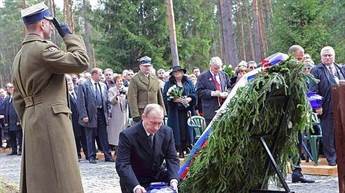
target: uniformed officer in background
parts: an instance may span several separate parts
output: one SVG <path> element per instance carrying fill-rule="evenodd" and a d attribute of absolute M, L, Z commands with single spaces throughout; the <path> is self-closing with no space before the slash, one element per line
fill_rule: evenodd
<path fill-rule="evenodd" d="M 60 25 L 50 14 L 48 8 L 44 3 L 40 3 L 22 10 L 21 13 L 26 29 L 26 35 L 21 48 L 14 59 L 13 70 L 13 80 L 15 88 L 14 97 L 14 102 L 17 113 L 22 122 L 24 135 L 23 145 L 20 189 L 21 193 L 83 193 L 77 155 L 75 152 L 75 144 L 71 120 L 68 118 L 71 112 L 67 104 L 67 93 L 64 73 L 80 73 L 87 69 L 89 61 L 83 41 L 77 36 L 72 34 L 66 25 Z M 49 41 L 53 28 L 53 24 L 62 37 L 68 52 L 63 51 L 53 43 Z"/>
<path fill-rule="evenodd" d="M 128 88 L 128 99 L 130 114 L 133 119 L 133 121 L 137 123 L 141 121 L 141 116 L 147 104 L 158 104 L 162 106 L 165 112 L 163 97 L 162 94 L 159 80 L 156 76 L 151 74 L 152 66 L 151 61 L 151 57 L 145 56 L 139 59 L 138 58 L 140 71 L 132 78 Z"/>

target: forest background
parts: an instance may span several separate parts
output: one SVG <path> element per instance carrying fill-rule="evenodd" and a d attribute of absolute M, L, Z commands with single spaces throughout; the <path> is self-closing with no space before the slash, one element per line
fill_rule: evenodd
<path fill-rule="evenodd" d="M 242 60 L 259 62 L 264 57 L 276 52 L 286 52 L 291 45 L 298 44 L 305 48 L 306 52 L 310 54 L 317 64 L 320 60 L 319 51 L 324 46 L 329 45 L 335 48 L 337 63 L 345 62 L 345 1 L 340 0 L 198 0 L 173 0 L 173 7 L 179 58 L 179 64 L 189 70 L 193 67 L 207 69 L 210 56 L 220 56 L 226 64 L 235 66 Z M 132 69 L 137 70 L 137 59 L 142 56 L 147 55 L 151 57 L 155 68 L 170 68 L 172 64 L 172 59 L 169 38 L 169 17 L 167 5 L 169 0 L 90 0 L 49 0 L 45 0 L 51 11 L 58 19 L 68 24 L 74 32 L 80 34 L 84 39 L 92 66 L 98 66 L 102 68 L 110 67 L 119 73 L 124 69 Z M 11 80 L 12 61 L 20 46 L 25 34 L 25 29 L 20 16 L 21 9 L 42 1 L 43 0 L 0 0 L 0 86 Z M 52 41 L 63 47 L 62 40 L 57 33 L 53 33 Z"/>

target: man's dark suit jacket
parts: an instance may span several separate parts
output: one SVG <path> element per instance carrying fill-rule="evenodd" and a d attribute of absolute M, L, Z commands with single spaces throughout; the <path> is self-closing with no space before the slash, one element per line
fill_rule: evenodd
<path fill-rule="evenodd" d="M 333 85 L 336 85 L 336 82 L 333 76 L 329 72 L 329 71 L 324 64 L 319 64 L 313 68 L 311 72 L 312 74 L 315 78 L 320 80 L 316 88 L 311 89 L 315 91 L 323 97 L 323 104 L 322 106 L 323 110 L 323 114 L 320 116 L 323 117 L 333 113 L 333 109 L 332 111 L 331 98 L 331 89 Z M 338 73 L 342 73 L 342 74 L 345 78 L 345 71 L 344 67 L 334 64 L 335 68 L 337 69 Z"/>
<path fill-rule="evenodd" d="M 69 97 L 70 101 L 70 108 L 72 112 L 72 123 L 73 129 L 75 136 L 81 136 L 81 125 L 79 123 L 79 119 L 78 104 L 78 96 L 76 96 L 77 98 L 75 98 L 70 95 Z M 77 95 L 77 92 L 75 92 L 75 95 Z M 77 89 L 74 90 L 77 91 Z"/>
<path fill-rule="evenodd" d="M 219 105 L 218 98 L 216 97 L 211 96 L 211 91 L 216 91 L 216 87 L 213 81 L 211 72 L 209 70 L 199 75 L 196 85 L 196 88 L 197 94 L 201 101 L 202 105 L 202 111 L 206 120 L 212 120 L 216 113 L 215 111 L 219 109 Z M 228 76 L 223 72 L 219 72 L 219 76 L 221 84 L 221 92 L 224 92 L 231 88 L 230 80 Z"/>
<path fill-rule="evenodd" d="M 121 191 L 128 190 L 124 192 L 132 192 L 135 186 L 139 184 L 144 187 L 148 186 L 150 182 L 164 181 L 168 182 L 172 179 L 178 179 L 179 161 L 177 157 L 174 140 L 172 129 L 163 125 L 154 136 L 154 152 L 149 145 L 149 138 L 146 133 L 142 124 L 143 123 L 139 123 L 134 126 L 125 130 L 120 133 L 118 152 L 116 163 L 116 168 L 117 172 L 120 177 Z M 162 170 L 163 159 L 166 163 L 167 175 L 168 173 L 167 179 L 161 179 L 157 177 Z"/>
<path fill-rule="evenodd" d="M 0 114 L 3 114 L 4 116 L 4 124 L 5 124 L 8 131 L 16 131 L 21 130 L 21 126 L 19 125 L 20 121 L 15 110 L 13 103 L 13 97 L 11 101 L 9 96 L 6 96 L 3 102 L 2 106 L 0 110 L 1 112 Z"/>
<path fill-rule="evenodd" d="M 79 113 L 79 123 L 84 127 L 92 128 L 96 128 L 97 126 L 97 110 L 96 99 L 95 88 L 91 81 L 92 80 L 87 80 L 78 86 L 78 108 L 77 106 Z M 102 90 L 103 106 L 105 116 L 106 120 L 108 115 L 107 89 L 105 84 L 101 82 L 99 82 Z M 88 117 L 89 121 L 86 125 L 81 119 L 85 117 Z"/>

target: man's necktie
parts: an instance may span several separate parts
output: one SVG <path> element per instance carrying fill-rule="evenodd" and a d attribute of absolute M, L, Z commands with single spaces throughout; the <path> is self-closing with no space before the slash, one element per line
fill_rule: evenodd
<path fill-rule="evenodd" d="M 99 83 L 95 83 L 96 97 L 97 104 L 98 106 L 102 106 L 103 102 L 102 100 L 104 100 L 102 98 L 100 84 Z"/>
<path fill-rule="evenodd" d="M 216 90 L 221 91 L 221 84 L 217 81 L 216 76 L 215 74 L 213 77 L 213 81 L 216 88 Z"/>
<path fill-rule="evenodd" d="M 153 143 L 154 135 L 152 134 L 151 133 L 148 137 L 148 142 L 150 146 L 151 149 L 153 149 Z"/>

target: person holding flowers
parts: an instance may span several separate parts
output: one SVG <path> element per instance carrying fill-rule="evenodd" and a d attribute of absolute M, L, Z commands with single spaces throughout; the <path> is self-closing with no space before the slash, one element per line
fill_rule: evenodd
<path fill-rule="evenodd" d="M 176 148 L 178 150 L 180 159 L 184 157 L 184 153 L 185 149 L 188 153 L 188 148 L 191 144 L 192 140 L 192 132 L 188 130 L 187 122 L 189 113 L 194 114 L 194 107 L 196 103 L 196 94 L 195 89 L 193 83 L 189 80 L 185 74 L 187 71 L 179 66 L 174 66 L 171 71 L 169 80 L 165 84 L 163 92 L 163 97 L 167 105 L 167 111 L 168 119 L 167 123 L 173 130 Z"/>

